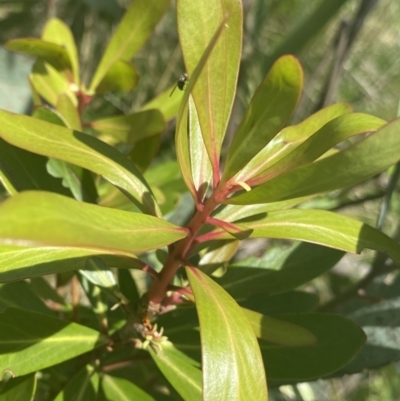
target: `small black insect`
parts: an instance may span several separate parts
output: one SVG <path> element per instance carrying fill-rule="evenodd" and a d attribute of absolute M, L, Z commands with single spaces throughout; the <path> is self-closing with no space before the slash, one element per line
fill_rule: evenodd
<path fill-rule="evenodd" d="M 181 90 L 183 90 L 185 86 L 188 81 L 188 75 L 187 73 L 183 73 L 179 78 L 176 84 L 172 90 L 170 94 L 171 97 L 177 87 Z"/>

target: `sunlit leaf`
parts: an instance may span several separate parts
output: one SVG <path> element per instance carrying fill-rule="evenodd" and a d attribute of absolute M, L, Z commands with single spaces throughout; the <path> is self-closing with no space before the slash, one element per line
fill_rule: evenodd
<path fill-rule="evenodd" d="M 15 39 L 6 43 L 6 47 L 8 50 L 21 52 L 38 58 L 48 63 L 57 70 L 62 71 L 67 70 L 71 70 L 71 62 L 68 54 L 65 48 L 59 44 L 35 38 L 25 38 L 23 39 Z"/>
<path fill-rule="evenodd" d="M 79 202 L 63 196 L 45 192 L 26 191 L 7 200 L 0 205 L 0 242 L 6 245 L 16 245 L 28 247 L 45 245 L 49 246 L 90 249 L 113 254 L 142 252 L 152 249 L 156 249 L 185 237 L 187 233 L 185 229 L 171 224 L 161 219 L 139 213 L 132 213 Z"/>
<path fill-rule="evenodd" d="M 240 204 L 249 204 L 274 202 L 330 191 L 355 185 L 381 172 L 397 162 L 400 158 L 400 142 L 398 136 L 400 128 L 400 118 L 386 125 L 373 134 L 347 149 L 308 165 L 302 166 L 287 172 L 253 189 L 249 192 L 227 200 L 227 203 Z"/>
<path fill-rule="evenodd" d="M 202 352 L 203 386 L 203 400 L 248 400 L 249 395 L 248 391 L 252 388 L 253 400 L 267 400 L 267 391 L 265 375 L 259 349 L 253 329 L 244 313 L 232 298 L 218 285 L 210 278 L 195 268 L 185 268 L 195 297 L 196 307 L 199 316 Z"/>
<path fill-rule="evenodd" d="M 74 83 L 79 87 L 80 82 L 79 71 L 79 66 L 78 53 L 72 32 L 66 24 L 60 20 L 56 18 L 51 18 L 46 24 L 43 31 L 42 35 L 42 39 L 49 42 L 57 44 L 64 48 L 68 55 L 72 70 Z"/>
<path fill-rule="evenodd" d="M 132 382 L 122 378 L 115 377 L 108 375 L 103 375 L 101 383 L 102 388 L 108 400 L 129 401 L 135 400 L 146 401 L 155 401 L 155 399 L 133 383 Z"/>
<path fill-rule="evenodd" d="M 228 152 L 227 159 L 222 179 L 227 180 L 231 178 L 274 138 L 283 127 L 285 123 L 292 113 L 296 106 L 302 90 L 303 80 L 303 74 L 301 66 L 297 59 L 292 56 L 284 56 L 276 61 L 255 93 L 249 105 L 245 115 L 238 128 Z"/>
<path fill-rule="evenodd" d="M 330 121 L 337 117 L 351 113 L 352 109 L 347 103 L 337 103 L 320 110 L 307 118 L 298 124 L 286 127 L 279 132 L 237 175 L 237 180 L 246 181 L 249 177 L 253 176 L 282 158 L 305 140 L 312 135 Z"/>
<path fill-rule="evenodd" d="M 15 115 L 0 110 L 0 137 L 14 145 L 30 151 L 72 163 L 101 175 L 129 195 L 144 212 L 155 214 L 159 214 L 158 208 L 149 188 L 138 170 L 117 150 L 92 136 L 22 115 Z"/>
<path fill-rule="evenodd" d="M 140 49 L 151 33 L 155 26 L 166 10 L 170 0 L 135 0 L 125 14 L 113 35 L 109 43 L 94 75 L 90 87 L 90 91 L 95 91 L 100 83 L 116 62 L 121 61 L 129 62 L 136 52 Z"/>
<path fill-rule="evenodd" d="M 154 351 L 150 350 L 150 354 L 160 370 L 179 394 L 185 401 L 199 401 L 203 400 L 202 395 L 202 375 L 198 367 L 189 362 L 189 358 L 173 347 L 171 343 L 166 343 L 160 352 L 155 353 Z"/>
<path fill-rule="evenodd" d="M 262 237 L 271 238 L 284 238 L 305 241 L 327 246 L 348 252 L 359 253 L 366 248 L 377 250 L 386 253 L 396 262 L 400 262 L 400 246 L 388 236 L 380 231 L 362 222 L 343 215 L 327 211 L 321 210 L 292 209 L 292 210 L 277 211 L 269 213 L 266 217 L 256 222 L 249 222 L 245 224 L 252 229 L 251 237 L 258 238 Z M 215 237 L 221 239 L 228 238 L 228 235 L 219 230 Z"/>
<path fill-rule="evenodd" d="M 118 91 L 129 91 L 134 89 L 138 82 L 139 76 L 136 70 L 133 65 L 126 61 L 118 60 L 112 65 L 103 78 L 99 84 L 96 89 L 96 93 L 99 94 L 107 92 Z"/>
<path fill-rule="evenodd" d="M 198 63 L 212 39 L 222 20 L 227 17 L 226 26 L 206 62 L 202 68 L 196 84 L 192 92 L 206 149 L 209 155 L 214 172 L 218 177 L 213 177 L 219 182 L 219 158 L 222 143 L 229 119 L 234 98 L 241 55 L 242 33 L 242 10 L 240 1 L 221 0 L 223 1 L 214 0 L 206 2 L 195 2 L 188 0 L 178 0 L 177 5 L 178 28 L 181 46 L 189 80 L 194 78 L 194 72 L 198 67 Z M 194 14 L 198 18 L 193 18 Z"/>
<path fill-rule="evenodd" d="M 81 120 L 77 109 L 69 97 L 65 94 L 60 94 L 57 101 L 56 108 L 67 124 L 67 127 L 75 130 L 82 131 Z"/>

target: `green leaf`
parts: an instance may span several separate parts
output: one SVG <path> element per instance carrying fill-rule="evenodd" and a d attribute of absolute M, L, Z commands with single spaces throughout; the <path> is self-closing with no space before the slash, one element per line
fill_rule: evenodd
<path fill-rule="evenodd" d="M 100 94 L 108 92 L 117 91 L 130 91 L 134 89 L 137 84 L 139 80 L 139 76 L 134 66 L 129 63 L 121 60 L 118 60 L 112 65 L 101 81 L 98 85 L 96 89 L 96 94 Z"/>
<path fill-rule="evenodd" d="M 73 75 L 73 80 L 75 84 L 79 87 L 80 82 L 79 71 L 79 67 L 78 54 L 74 39 L 71 31 L 67 25 L 60 20 L 56 18 L 51 18 L 46 24 L 43 31 L 42 35 L 42 39 L 46 41 L 54 43 L 60 45 L 66 52 L 68 56 L 70 63 Z"/>
<path fill-rule="evenodd" d="M 177 157 L 181 171 L 183 179 L 195 201 L 197 201 L 197 195 L 192 176 L 191 167 L 189 148 L 188 129 L 188 105 L 190 95 L 207 61 L 225 27 L 226 20 L 224 18 L 214 34 L 191 76 L 191 77 L 184 90 L 184 93 L 176 121 L 176 130 L 175 141 Z"/>
<path fill-rule="evenodd" d="M 12 307 L 29 310 L 33 312 L 44 314 L 48 314 L 52 315 L 52 311 L 50 311 L 44 303 L 32 290 L 31 286 L 27 282 L 23 281 L 20 281 L 11 283 L 0 284 L 0 310 L 3 311 L 8 307 Z"/>
<path fill-rule="evenodd" d="M 297 287 L 313 279 L 334 266 L 342 257 L 344 253 L 335 249 L 327 248 L 319 245 L 307 243 L 301 243 L 287 249 L 272 248 L 261 258 L 249 258 L 235 263 L 229 266 L 226 274 L 222 277 L 215 280 L 236 299 L 240 299 L 246 297 L 250 294 L 261 292 L 272 295 L 284 292 Z"/>
<path fill-rule="evenodd" d="M 317 340 L 316 337 L 308 330 L 300 326 L 283 321 L 279 319 L 273 318 L 245 308 L 242 308 L 242 310 L 250 322 L 257 338 L 274 343 L 289 346 L 303 346 L 316 344 Z"/>
<path fill-rule="evenodd" d="M 108 45 L 91 82 L 89 91 L 95 91 L 103 79 L 118 60 L 129 62 L 134 55 L 143 45 L 166 10 L 169 4 L 170 0 L 135 0 L 125 14 L 113 35 Z"/>
<path fill-rule="evenodd" d="M 61 181 L 49 176 L 46 169 L 47 158 L 27 151 L 11 145 L 0 138 L 0 169 L 16 192 L 20 192 L 26 190 L 45 190 L 62 194 L 70 197 L 70 191 L 66 189 L 61 185 Z"/>
<path fill-rule="evenodd" d="M 166 90 L 144 105 L 141 109 L 142 111 L 152 109 L 157 109 L 163 114 L 165 121 L 169 121 L 173 119 L 177 114 L 179 110 L 179 106 L 181 102 L 183 96 L 183 92 L 175 90 L 172 96 L 170 92 L 174 89 L 171 87 Z"/>
<path fill-rule="evenodd" d="M 170 383 L 185 401 L 199 401 L 203 400 L 202 395 L 202 380 L 201 371 L 189 361 L 189 358 L 175 348 L 169 343 L 164 343 L 161 351 L 156 353 L 150 349 L 150 353 L 155 363 Z"/>
<path fill-rule="evenodd" d="M 226 26 L 202 69 L 192 93 L 197 111 L 204 142 L 214 170 L 214 174 L 218 174 L 215 178 L 219 182 L 219 159 L 222 143 L 229 119 L 236 90 L 236 86 L 241 55 L 242 35 L 242 11 L 241 2 L 228 0 L 215 0 L 204 2 L 194 2 L 190 0 L 178 0 L 177 5 L 177 11 L 178 29 L 182 51 L 189 79 L 193 79 L 198 63 L 212 39 L 222 20 L 227 17 Z M 193 18 L 194 14 L 198 18 Z"/>
<path fill-rule="evenodd" d="M 297 59 L 292 56 L 284 56 L 276 61 L 255 93 L 249 105 L 245 115 L 238 128 L 228 152 L 226 164 L 223 175 L 223 180 L 228 180 L 250 162 L 252 158 L 268 144 L 278 133 L 292 113 L 296 106 L 302 90 L 303 80 L 303 73 L 300 64 Z"/>
<path fill-rule="evenodd" d="M 201 258 L 198 265 L 202 271 L 208 274 L 215 273 L 212 275 L 216 274 L 215 270 L 220 267 L 221 268 L 219 272 L 225 273 L 227 262 L 229 262 L 236 253 L 240 245 L 240 241 L 236 240 L 230 241 L 217 241 L 213 242 L 211 246 L 207 249 L 205 253 Z"/>
<path fill-rule="evenodd" d="M 65 94 L 60 94 L 58 98 L 56 107 L 58 111 L 63 118 L 66 123 L 67 127 L 75 130 L 82 131 L 81 120 L 77 109 L 72 102 L 70 97 Z M 53 121 L 48 121 L 51 122 Z"/>
<path fill-rule="evenodd" d="M 264 203 L 284 200 L 330 191 L 355 185 L 371 177 L 393 165 L 400 159 L 400 142 L 398 138 L 398 133 L 400 129 L 400 119 L 397 119 L 381 128 L 375 133 L 347 149 L 308 165 L 302 166 L 287 172 L 253 189 L 249 192 L 227 200 L 227 203 L 242 204 Z"/>
<path fill-rule="evenodd" d="M 254 400 L 267 400 L 267 389 L 264 369 L 255 335 L 253 329 L 242 310 L 230 296 L 210 278 L 195 268 L 186 268 L 189 281 L 195 297 L 196 307 L 199 316 L 202 351 L 203 383 L 203 400 L 207 401 L 212 400 L 248 400 L 249 395 L 248 390 L 252 390 Z"/>
<path fill-rule="evenodd" d="M 4 312 L 0 314 L 0 324 L 2 328 L 0 332 L 0 374 L 9 369 L 16 376 L 21 376 L 62 362 L 104 345 L 108 343 L 108 338 L 95 331 L 84 326 L 24 310 L 15 308 L 9 308 Z"/>
<path fill-rule="evenodd" d="M 299 315 L 277 315 L 276 317 L 284 321 L 301 326 L 314 334 L 317 339 L 317 343 L 309 346 L 289 347 L 269 344 L 261 340 L 260 345 L 265 363 L 268 367 L 268 376 L 270 380 L 295 380 L 304 381 L 314 379 L 326 375 L 339 369 L 355 356 L 365 342 L 365 335 L 361 329 L 349 320 L 339 315 L 327 314 L 301 314 Z"/>
<path fill-rule="evenodd" d="M 362 134 L 362 133 L 375 131 L 384 125 L 385 121 L 370 115 L 359 113 L 355 113 L 337 117 L 326 124 L 310 137 L 300 144 L 288 154 L 283 156 L 273 165 L 263 169 L 256 175 L 247 182 L 250 186 L 257 185 L 285 172 L 306 164 L 313 162 L 331 148 L 352 136 Z"/>
<path fill-rule="evenodd" d="M 39 60 L 34 63 L 30 77 L 31 83 L 35 91 L 49 103 L 53 106 L 57 104 L 58 97 L 62 92 L 69 96 L 75 106 L 77 106 L 78 102 L 76 96 L 72 91 L 69 82 L 65 76 L 49 65 Z"/>
<path fill-rule="evenodd" d="M 185 237 L 187 232 L 184 228 L 178 227 L 158 218 L 138 213 L 132 213 L 79 202 L 53 193 L 27 191 L 19 194 L 7 200 L 0 205 L 0 242 L 7 245 L 32 246 L 42 247 L 43 245 L 70 248 L 77 248 L 90 249 L 113 254 L 132 254 L 162 247 Z"/>
<path fill-rule="evenodd" d="M 120 152 L 92 136 L 22 115 L 14 115 L 4 111 L 0 111 L 0 137 L 14 145 L 30 151 L 72 163 L 101 175 L 109 181 L 131 196 L 139 208 L 148 213 L 159 214 L 159 210 L 149 188 L 140 173 Z"/>
<path fill-rule="evenodd" d="M 251 295 L 245 300 L 239 303 L 242 306 L 265 315 L 272 315 L 288 313 L 301 313 L 310 312 L 316 309 L 319 304 L 319 296 L 316 294 L 298 290 L 294 291 L 289 291 L 275 295 L 270 295 L 265 292 L 257 292 Z M 251 267 L 249 272 L 251 275 Z M 122 271 L 127 272 L 124 270 L 117 270 Z"/>
<path fill-rule="evenodd" d="M 367 343 L 349 364 L 339 371 L 335 372 L 335 376 L 339 375 L 356 373 L 364 371 L 366 369 L 375 369 L 385 365 L 399 361 L 400 357 L 400 348 L 399 335 L 400 333 L 398 313 L 400 306 L 400 299 L 397 291 L 394 299 L 383 300 L 376 304 L 371 304 L 358 309 L 349 315 L 347 317 L 360 326 L 367 336 Z"/>
<path fill-rule="evenodd" d="M 160 133 L 165 130 L 166 126 L 163 116 L 158 110 L 148 110 L 126 115 L 105 118 L 91 122 L 91 127 L 103 134 L 110 136 L 113 142 L 121 142 L 129 144 L 133 144 L 138 141 L 143 139 Z"/>
<path fill-rule="evenodd" d="M 320 110 L 307 118 L 298 124 L 286 127 L 279 132 L 237 175 L 236 180 L 245 181 L 252 176 L 256 175 L 260 172 L 276 162 L 286 155 L 329 122 L 337 117 L 351 113 L 351 107 L 346 103 L 337 103 Z"/>
<path fill-rule="evenodd" d="M 212 184 L 212 166 L 208 155 L 204 143 L 195 104 L 194 103 L 192 96 L 190 96 L 189 101 L 189 147 L 191 167 L 193 181 L 199 201 L 203 202 L 209 188 Z"/>
<path fill-rule="evenodd" d="M 134 163 L 141 173 L 145 172 L 151 164 L 159 149 L 161 140 L 161 135 L 153 135 L 155 136 L 148 137 L 137 142 L 132 150 L 129 155 L 129 159 Z"/>
<path fill-rule="evenodd" d="M 9 50 L 20 52 L 36 57 L 50 64 L 54 68 L 59 71 L 71 70 L 71 62 L 68 54 L 65 48 L 58 44 L 43 40 L 34 38 L 25 38 L 23 39 L 15 39 L 7 42 L 5 47 Z"/>
<path fill-rule="evenodd" d="M 28 401 L 33 401 L 36 389 L 36 375 L 33 373 L 25 376 L 13 378 L 7 381 L 5 385 L 1 387 L 0 394 L 0 401 L 15 401 L 19 400 Z"/>
<path fill-rule="evenodd" d="M 284 238 L 305 241 L 327 246 L 348 252 L 359 253 L 366 248 L 377 250 L 381 252 L 386 253 L 396 262 L 400 263 L 400 246 L 389 237 L 380 231 L 364 223 L 346 216 L 331 212 L 322 210 L 311 210 L 294 209 L 290 210 L 278 211 L 269 213 L 266 217 L 256 222 L 249 222 L 245 224 L 253 230 L 250 236 L 256 238 Z M 228 235 L 220 231 L 219 239 L 228 238 Z"/>
<path fill-rule="evenodd" d="M 108 255 L 99 253 L 97 250 L 86 248 L 67 248 L 40 246 L 33 248 L 28 248 L 17 246 L 10 246 L 0 245 L 0 282 L 6 282 L 19 280 L 34 277 L 77 270 L 85 267 L 86 259 L 93 256 L 101 257 L 107 265 L 114 267 L 130 269 L 131 268 L 142 268 L 142 265 L 128 253 L 124 256 Z"/>
<path fill-rule="evenodd" d="M 155 401 L 155 399 L 137 386 L 128 380 L 107 375 L 103 375 L 102 378 L 101 385 L 106 396 L 108 400 L 129 401 L 135 400 L 146 401 Z"/>
<path fill-rule="evenodd" d="M 96 401 L 98 400 L 97 396 L 99 384 L 99 376 L 95 372 L 92 366 L 87 365 L 72 377 L 68 382 L 65 387 L 61 390 L 53 401 Z"/>

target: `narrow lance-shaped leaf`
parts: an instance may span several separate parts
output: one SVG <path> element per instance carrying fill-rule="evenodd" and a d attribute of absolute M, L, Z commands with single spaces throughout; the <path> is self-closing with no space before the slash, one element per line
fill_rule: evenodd
<path fill-rule="evenodd" d="M 256 175 L 281 159 L 299 145 L 329 122 L 337 117 L 349 114 L 353 111 L 348 103 L 337 103 L 324 108 L 313 114 L 298 124 L 286 127 L 279 132 L 236 176 L 236 180 L 247 181 L 247 179 Z"/>
<path fill-rule="evenodd" d="M 400 246 L 389 237 L 380 231 L 360 221 L 339 214 L 321 210 L 292 209 L 288 210 L 278 211 L 269 213 L 266 217 L 256 222 L 247 222 L 246 225 L 253 230 L 250 237 L 257 238 L 284 238 L 305 241 L 323 245 L 353 253 L 359 253 L 366 248 L 377 250 L 386 253 L 396 262 L 400 262 Z M 214 238 L 229 238 L 227 234 L 222 230 L 215 233 Z"/>
<path fill-rule="evenodd" d="M 46 24 L 43 31 L 42 36 L 43 40 L 57 44 L 64 48 L 68 55 L 72 70 L 74 82 L 78 88 L 80 84 L 79 71 L 79 67 L 78 54 L 75 42 L 71 31 L 67 25 L 60 20 L 56 18 L 51 18 Z"/>
<path fill-rule="evenodd" d="M 162 247 L 185 237 L 186 230 L 156 217 L 107 208 L 75 201 L 75 200 L 51 193 L 26 191 L 7 200 L 0 205 L 0 243 L 9 245 L 30 246 L 52 246 L 91 249 L 113 254 L 142 252 Z"/>
<path fill-rule="evenodd" d="M 101 94 L 106 92 L 119 91 L 129 91 L 134 89 L 137 84 L 139 80 L 139 76 L 137 71 L 133 65 L 126 61 L 118 60 L 111 66 L 106 74 L 99 84 L 96 89 L 96 94 Z"/>
<path fill-rule="evenodd" d="M 253 401 L 265 401 L 267 397 L 267 390 L 265 374 L 258 344 L 252 326 L 241 309 L 231 297 L 213 280 L 195 268 L 185 268 L 195 297 L 196 307 L 199 316 L 202 352 L 203 384 L 203 401 L 217 400 L 221 401 L 248 400 L 250 390 Z"/>
<path fill-rule="evenodd" d="M 205 147 L 198 118 L 196 107 L 191 96 L 189 102 L 189 137 L 190 157 L 193 179 L 199 201 L 203 201 L 211 184 L 212 176 L 212 168 L 210 160 Z"/>
<path fill-rule="evenodd" d="M 65 48 L 58 44 L 43 40 L 34 38 L 27 38 L 23 39 L 15 39 L 7 42 L 6 47 L 8 50 L 20 52 L 37 57 L 46 62 L 59 71 L 71 70 L 71 62 L 68 54 Z"/>
<path fill-rule="evenodd" d="M 0 392 L 0 401 L 13 401 L 20 400 L 29 401 L 33 401 L 36 389 L 36 373 L 31 374 L 20 377 L 13 378 L 2 384 Z M 1 379 L 4 380 L 4 377 Z"/>
<path fill-rule="evenodd" d="M 236 0 L 213 0 L 205 2 L 194 2 L 190 0 L 178 0 L 177 5 L 178 28 L 183 56 L 190 80 L 197 64 L 208 44 L 211 40 L 222 19 L 228 16 L 227 24 L 206 63 L 192 92 L 198 115 L 202 134 L 213 168 L 214 180 L 219 181 L 219 159 L 222 143 L 230 115 L 235 93 L 241 54 L 242 34 L 242 11 L 241 2 Z"/>
<path fill-rule="evenodd" d="M 170 383 L 185 401 L 202 401 L 202 373 L 198 368 L 189 362 L 189 359 L 186 355 L 175 349 L 171 343 L 167 342 L 163 344 L 161 351 L 156 353 L 150 349 L 150 353 L 155 363 Z"/>
<path fill-rule="evenodd" d="M 240 204 L 249 204 L 275 202 L 334 190 L 355 185 L 386 169 L 397 162 L 400 158 L 400 142 L 399 138 L 400 126 L 400 118 L 386 125 L 373 134 L 347 149 L 308 165 L 302 166 L 287 172 L 253 189 L 247 193 L 228 199 L 225 203 Z"/>
<path fill-rule="evenodd" d="M 223 180 L 227 180 L 232 177 L 242 168 L 276 136 L 292 113 L 296 106 L 302 90 L 303 80 L 303 73 L 300 64 L 297 59 L 292 56 L 284 56 L 276 61 L 255 93 L 249 105 L 245 115 L 238 128 L 227 156 L 226 164 L 223 175 Z"/>
<path fill-rule="evenodd" d="M 365 114 L 359 113 L 355 113 L 338 117 L 330 121 L 288 154 L 271 166 L 265 169 L 247 182 L 251 186 L 260 184 L 284 172 L 312 162 L 322 155 L 331 148 L 352 136 L 362 134 L 362 133 L 375 131 L 384 125 L 385 121 L 379 118 Z"/>
<path fill-rule="evenodd" d="M 55 69 L 50 65 L 46 64 L 39 59 L 34 65 L 30 76 L 30 80 L 36 92 L 49 103 L 54 106 L 56 105 L 59 94 L 64 93 L 70 97 L 74 105 L 77 106 L 77 99 L 75 95 L 72 91 L 69 83 L 65 76 Z"/>
<path fill-rule="evenodd" d="M 208 58 L 212 52 L 217 41 L 225 27 L 226 19 L 223 19 L 203 54 L 191 76 L 189 81 L 184 89 L 184 93 L 177 117 L 176 126 L 176 131 L 175 140 L 177 157 L 184 181 L 193 197 L 196 202 L 197 200 L 197 194 L 192 175 L 189 149 L 188 128 L 188 103 L 191 92 L 196 83 L 199 76 Z"/>
<path fill-rule="evenodd" d="M 12 246 L 0 245 L 0 282 L 7 282 L 51 274 L 62 273 L 85 268 L 87 259 L 94 256 L 99 257 L 109 266 L 126 269 L 139 269 L 143 268 L 143 263 L 134 257 L 130 252 L 126 252 L 125 255 L 111 255 L 88 248 L 82 248 L 41 246 L 31 247 Z"/>
<path fill-rule="evenodd" d="M 115 149 L 92 136 L 22 115 L 14 115 L 4 111 L 0 111 L 0 137 L 14 145 L 33 152 L 72 163 L 101 175 L 106 179 L 121 189 L 132 198 L 140 209 L 147 213 L 160 214 L 158 206 L 149 188 L 141 174 L 128 159 Z"/>
<path fill-rule="evenodd" d="M 147 401 L 155 401 L 155 399 L 151 396 L 145 392 L 139 387 L 130 381 L 122 378 L 113 377 L 108 375 L 103 375 L 102 378 L 101 385 L 105 394 L 109 400 L 128 401 L 134 400 Z"/>
<path fill-rule="evenodd" d="M 54 318 L 17 308 L 9 308 L 4 312 L 0 314 L 0 322 L 2 329 L 0 333 L 0 375 L 6 370 L 12 372 L 14 376 L 20 376 L 43 369 L 70 359 L 108 343 L 108 338 L 96 331 L 84 326 Z"/>
<path fill-rule="evenodd" d="M 140 49 L 151 33 L 155 26 L 166 10 L 170 0 L 135 0 L 124 16 L 113 35 L 109 43 L 91 82 L 89 91 L 95 91 L 98 86 L 115 63 L 121 60 L 129 62 L 136 52 Z"/>

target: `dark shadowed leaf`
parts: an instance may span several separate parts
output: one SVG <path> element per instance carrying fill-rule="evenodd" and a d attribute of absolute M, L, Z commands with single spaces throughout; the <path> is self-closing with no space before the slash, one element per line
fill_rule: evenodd
<path fill-rule="evenodd" d="M 7 381 L 7 383 L 1 387 L 0 394 L 0 401 L 15 401 L 19 400 L 28 401 L 33 401 L 35 393 L 36 387 L 36 374 L 35 373 L 27 375 L 13 378 Z"/>

